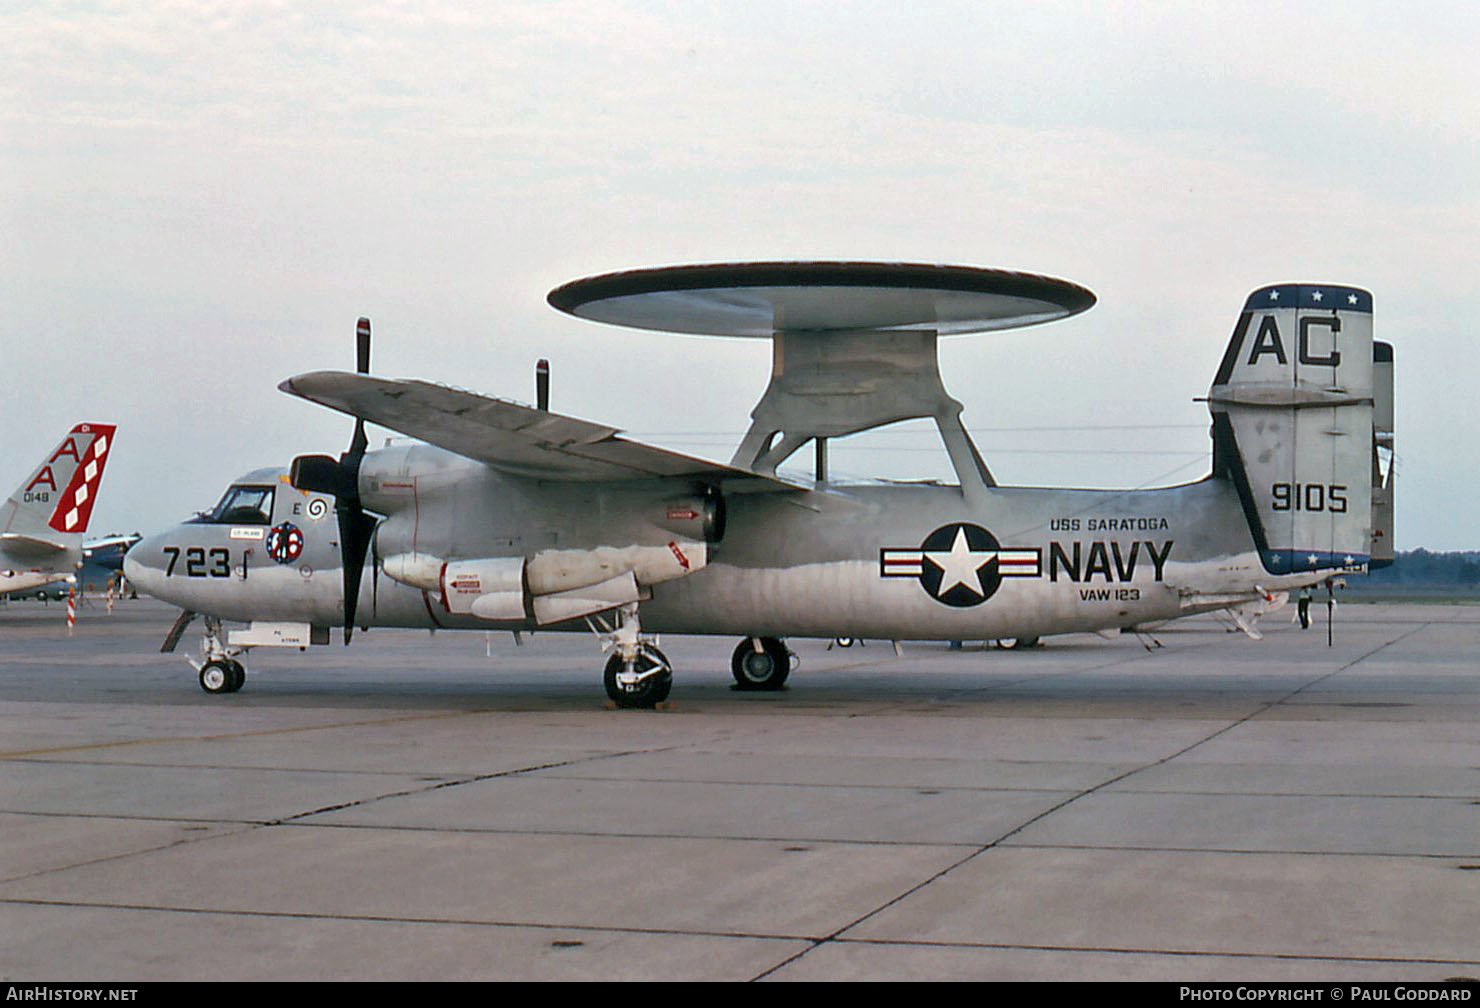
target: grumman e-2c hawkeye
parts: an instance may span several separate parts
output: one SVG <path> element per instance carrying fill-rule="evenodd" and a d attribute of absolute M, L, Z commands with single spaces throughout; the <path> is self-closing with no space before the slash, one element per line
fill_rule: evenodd
<path fill-rule="evenodd" d="M 985 269 L 911 264 L 788 262 L 670 267 L 597 276 L 556 288 L 549 303 L 583 319 L 664 331 L 773 340 L 773 374 L 734 459 L 723 465 L 624 440 L 615 429 L 547 411 L 544 391 L 536 408 L 428 383 L 369 375 L 369 322 L 361 319 L 358 372 L 314 372 L 287 379 L 281 389 L 356 417 L 354 440 L 341 457 L 299 456 L 289 470 L 260 470 L 233 484 L 215 511 L 136 545 L 125 570 L 137 587 L 185 609 L 165 645 L 171 649 L 193 613 L 207 616 L 199 679 L 208 692 L 234 692 L 245 678 L 239 655 L 254 645 L 327 643 L 331 624 L 400 627 L 595 631 L 606 652 L 606 691 L 619 706 L 652 706 L 669 696 L 673 672 L 653 633 L 737 635 L 732 672 L 741 689 L 779 689 L 792 669 L 786 637 L 910 640 L 1018 639 L 1078 631 L 1110 631 L 1225 609 L 1254 637 L 1257 615 L 1282 602 L 1288 590 L 1382 561 L 1390 546 L 1391 347 L 1373 342 L 1369 292 L 1336 284 L 1279 284 L 1249 295 L 1206 399 L 1212 414 L 1212 472 L 1199 482 L 1149 491 L 999 487 L 973 444 L 937 369 L 940 337 L 1056 321 L 1091 307 L 1094 294 L 1065 280 Z M 957 485 L 842 484 L 827 477 L 829 440 L 914 417 L 934 420 L 957 477 Z M 810 442 L 815 447 L 815 480 L 784 479 L 776 467 Z M 366 420 L 426 442 L 367 451 Z M 226 636 L 221 620 L 252 624 Z"/>

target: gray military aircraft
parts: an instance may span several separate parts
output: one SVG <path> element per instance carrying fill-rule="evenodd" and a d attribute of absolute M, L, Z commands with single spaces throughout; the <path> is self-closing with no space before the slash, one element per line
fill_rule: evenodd
<path fill-rule="evenodd" d="M 113 440 L 115 425 L 84 423 L 74 426 L 48 456 L 0 507 L 0 594 L 30 592 L 57 583 L 75 579 L 84 559 L 83 533 L 87 530 Z"/>
<path fill-rule="evenodd" d="M 588 320 L 674 332 L 771 339 L 773 374 L 735 457 L 725 465 L 635 443 L 609 427 L 550 412 L 544 382 L 533 407 L 428 383 L 369 375 L 369 321 L 361 319 L 357 372 L 313 372 L 286 379 L 282 390 L 356 417 L 350 448 L 340 456 L 302 455 L 287 469 L 258 470 L 233 483 L 214 510 L 136 545 L 124 568 L 138 588 L 184 608 L 165 646 L 171 650 L 194 613 L 208 617 L 198 676 L 207 692 L 234 692 L 245 680 L 239 656 L 252 645 L 328 643 L 331 623 L 354 626 L 593 631 L 606 652 L 605 689 L 617 706 L 653 706 L 669 696 L 673 669 L 652 638 L 655 632 L 736 635 L 732 671 L 739 689 L 778 690 L 794 668 L 787 637 L 989 641 L 1028 646 L 1044 635 L 1129 628 L 1224 609 L 1253 637 L 1257 618 L 1296 588 L 1379 562 L 1391 547 L 1391 433 L 1391 347 L 1372 343 L 1372 296 L 1356 287 L 1292 283 L 1263 287 L 1248 297 L 1209 390 L 1212 472 L 1192 484 L 1147 490 L 1049 489 L 999 486 L 973 444 L 938 370 L 939 338 L 1059 320 L 1090 308 L 1094 294 L 1065 280 L 988 269 L 889 263 L 785 262 L 664 267 L 578 279 L 549 293 L 553 307 Z M 840 483 L 826 472 L 829 440 L 914 417 L 933 419 L 957 477 L 954 484 Z M 816 454 L 813 480 L 785 478 L 776 467 L 810 441 Z M 368 450 L 367 420 L 422 441 Z M 221 620 L 251 624 L 226 635 Z"/>

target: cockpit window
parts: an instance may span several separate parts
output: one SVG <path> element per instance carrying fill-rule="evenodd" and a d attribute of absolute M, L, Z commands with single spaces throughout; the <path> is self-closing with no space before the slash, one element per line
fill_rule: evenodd
<path fill-rule="evenodd" d="M 270 523 L 273 500 L 273 488 L 269 486 L 231 486 L 215 509 L 203 518 L 206 523 L 243 525 L 250 524 L 266 525 Z"/>

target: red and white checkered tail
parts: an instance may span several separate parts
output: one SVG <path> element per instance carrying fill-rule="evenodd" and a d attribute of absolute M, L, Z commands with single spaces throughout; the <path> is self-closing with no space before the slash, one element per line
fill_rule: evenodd
<path fill-rule="evenodd" d="M 22 483 L 7 501 L 2 514 L 4 531 L 20 532 L 51 530 L 63 533 L 86 532 L 108 457 L 111 453 L 116 427 L 108 424 L 82 423 L 75 426 Z"/>

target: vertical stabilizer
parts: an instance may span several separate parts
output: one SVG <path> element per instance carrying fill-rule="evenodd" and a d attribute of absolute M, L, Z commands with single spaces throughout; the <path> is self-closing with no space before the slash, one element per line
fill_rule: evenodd
<path fill-rule="evenodd" d="M 1394 362 L 1392 345 L 1381 341 L 1374 341 L 1374 449 L 1372 459 L 1372 539 L 1370 566 L 1374 568 L 1392 565 L 1395 558 L 1394 529 L 1395 503 L 1394 418 Z"/>
<path fill-rule="evenodd" d="M 0 509 L 0 531 L 20 533 L 83 533 L 87 529 L 115 432 L 115 425 L 84 423 L 75 426 L 37 468 L 26 478 Z"/>
<path fill-rule="evenodd" d="M 1374 376 L 1371 293 L 1339 285 L 1287 284 L 1265 287 L 1249 295 L 1208 396 L 1213 419 L 1214 475 L 1230 479 L 1236 486 L 1266 571 L 1280 576 L 1368 564 L 1373 530 Z"/>

